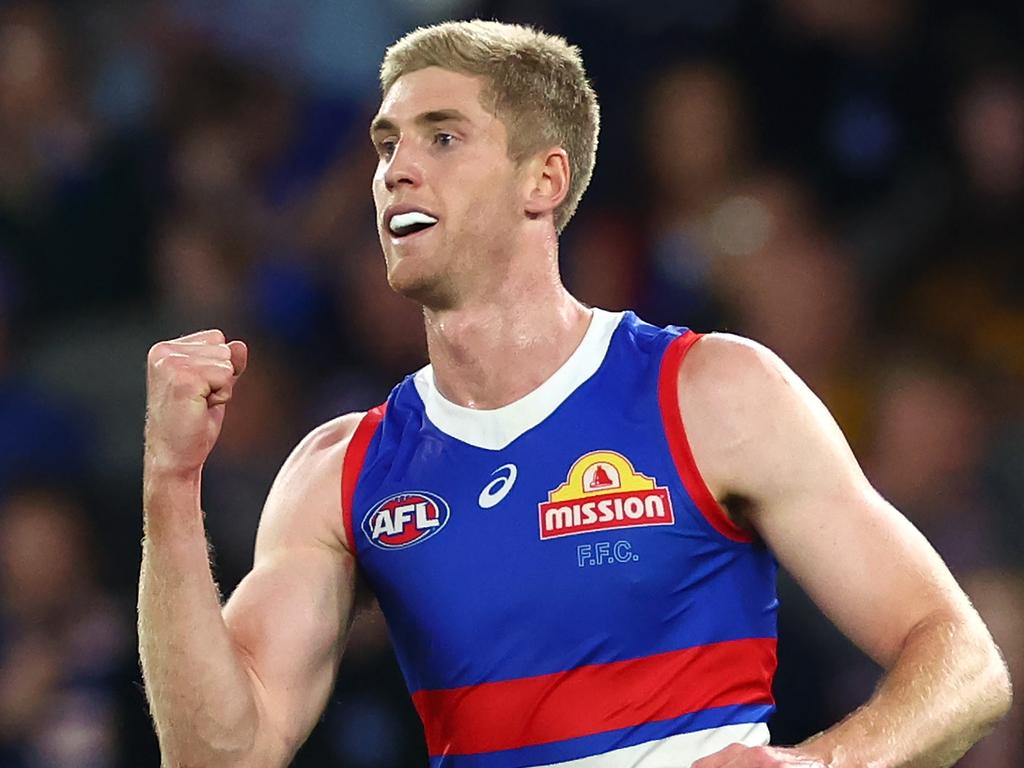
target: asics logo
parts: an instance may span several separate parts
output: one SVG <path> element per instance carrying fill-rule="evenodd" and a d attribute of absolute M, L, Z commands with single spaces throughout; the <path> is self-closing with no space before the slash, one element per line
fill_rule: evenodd
<path fill-rule="evenodd" d="M 480 507 L 486 509 L 494 507 L 504 499 L 511 489 L 517 479 L 517 469 L 516 464 L 504 464 L 491 474 L 498 475 L 485 486 L 479 496 L 478 502 Z"/>

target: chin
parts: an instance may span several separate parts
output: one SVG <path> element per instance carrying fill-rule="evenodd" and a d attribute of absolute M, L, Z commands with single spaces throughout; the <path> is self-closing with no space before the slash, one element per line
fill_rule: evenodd
<path fill-rule="evenodd" d="M 429 291 L 431 285 L 436 281 L 435 277 L 424 270 L 422 264 L 414 264 L 406 263 L 403 259 L 388 263 L 387 278 L 390 287 L 397 293 L 410 298 L 414 298 L 425 291 Z"/>
<path fill-rule="evenodd" d="M 400 268 L 388 270 L 388 282 L 392 289 L 400 295 L 427 307 L 435 309 L 443 309 L 452 305 L 451 284 L 447 278 L 436 274 L 428 274 L 418 270 L 404 269 Z"/>

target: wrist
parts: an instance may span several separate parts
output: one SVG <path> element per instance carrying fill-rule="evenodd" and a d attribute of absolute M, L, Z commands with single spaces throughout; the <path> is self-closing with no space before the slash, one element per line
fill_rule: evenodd
<path fill-rule="evenodd" d="M 149 531 L 154 521 L 173 520 L 202 523 L 203 515 L 200 502 L 202 467 L 188 468 L 165 460 L 159 456 L 148 452 L 144 458 L 143 481 L 143 511 L 145 528 Z"/>
<path fill-rule="evenodd" d="M 162 451 L 147 446 L 144 454 L 143 477 L 146 486 L 153 485 L 176 487 L 199 487 L 203 466 L 186 464 Z"/>

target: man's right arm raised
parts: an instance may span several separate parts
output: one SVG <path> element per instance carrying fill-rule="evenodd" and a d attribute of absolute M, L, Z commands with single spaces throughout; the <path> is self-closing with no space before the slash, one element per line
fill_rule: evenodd
<path fill-rule="evenodd" d="M 243 342 L 227 342 L 219 331 L 206 331 L 155 345 L 149 354 L 145 467 L 143 558 L 139 589 L 139 648 L 148 697 L 161 748 L 163 768 L 284 768 L 320 717 L 332 687 L 353 613 L 356 568 L 346 542 L 341 513 L 341 467 L 347 444 L 361 416 L 344 416 L 318 428 L 303 440 L 284 464 L 268 496 L 256 540 L 254 566 L 224 607 L 211 572 L 200 498 L 200 472 L 220 432 L 225 406 L 248 358 Z"/>

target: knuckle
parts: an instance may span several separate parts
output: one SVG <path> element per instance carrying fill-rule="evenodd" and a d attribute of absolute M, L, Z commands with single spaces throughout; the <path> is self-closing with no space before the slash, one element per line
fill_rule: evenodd
<path fill-rule="evenodd" d="M 180 355 L 176 355 L 168 353 L 161 356 L 154 362 L 153 366 L 156 371 L 165 375 L 171 375 L 176 371 L 181 368 L 182 363 L 182 359 Z"/>
<path fill-rule="evenodd" d="M 161 341 L 152 345 L 149 350 L 147 357 L 150 364 L 154 364 L 166 356 L 168 349 L 168 343 L 165 341 Z"/>
<path fill-rule="evenodd" d="M 233 368 L 228 360 L 218 359 L 208 362 L 208 368 L 210 375 L 219 378 L 229 377 L 233 371 Z"/>

